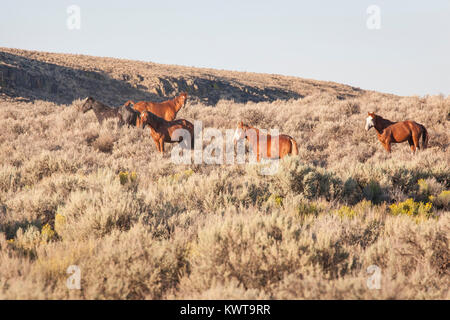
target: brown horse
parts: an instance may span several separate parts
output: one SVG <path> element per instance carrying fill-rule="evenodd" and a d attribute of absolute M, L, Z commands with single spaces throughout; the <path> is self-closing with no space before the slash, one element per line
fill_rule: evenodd
<path fill-rule="evenodd" d="M 121 126 L 127 124 L 125 125 L 132 126 L 137 126 L 139 123 L 140 113 L 132 108 L 131 106 L 127 105 L 123 105 L 118 108 L 119 125 Z"/>
<path fill-rule="evenodd" d="M 194 127 L 192 123 L 184 119 L 179 119 L 172 121 L 167 121 L 157 116 L 152 113 L 147 111 L 141 112 L 140 121 L 144 129 L 147 124 L 150 128 L 150 133 L 155 143 L 157 148 L 159 152 L 164 152 L 164 143 L 172 143 L 179 142 L 183 141 L 183 136 L 179 136 L 175 137 L 175 131 L 178 129 L 183 129 L 187 131 L 190 135 L 191 143 L 190 148 L 193 149 L 194 147 Z"/>
<path fill-rule="evenodd" d="M 104 120 L 108 119 L 109 118 L 115 118 L 120 120 L 120 119 L 117 108 L 113 108 L 106 105 L 99 101 L 98 101 L 91 97 L 88 97 L 83 104 L 81 108 L 81 112 L 85 113 L 92 109 L 94 112 L 96 116 L 99 123 L 102 124 Z"/>
<path fill-rule="evenodd" d="M 233 140 L 234 143 L 245 138 L 248 140 L 253 152 L 257 157 L 257 162 L 260 162 L 261 158 L 265 158 L 274 159 L 282 158 L 289 154 L 298 155 L 298 149 L 296 141 L 291 137 L 287 135 L 282 134 L 277 136 L 272 136 L 269 134 L 266 135 L 266 145 L 261 148 L 260 137 L 262 136 L 259 129 L 247 125 L 240 121 L 234 135 Z M 272 145 L 276 145 L 276 140 L 278 140 L 278 149 L 275 154 L 273 154 Z"/>
<path fill-rule="evenodd" d="M 422 125 L 413 121 L 408 120 L 400 122 L 393 122 L 371 112 L 369 112 L 366 121 L 365 129 L 368 130 L 373 127 L 374 127 L 377 132 L 378 138 L 389 154 L 391 151 L 391 143 L 401 143 L 407 141 L 409 142 L 413 154 L 417 148 L 424 149 L 427 147 L 429 136 L 425 127 Z M 422 147 L 419 146 L 419 141 L 422 136 Z"/>
<path fill-rule="evenodd" d="M 185 105 L 187 98 L 187 93 L 183 92 L 178 96 L 173 99 L 165 101 L 160 103 L 147 101 L 142 101 L 135 103 L 131 100 L 127 101 L 124 105 L 128 105 L 133 104 L 133 108 L 139 112 L 145 111 L 149 111 L 157 116 L 166 120 L 167 121 L 171 121 L 175 119 L 177 114 L 181 108 Z"/>

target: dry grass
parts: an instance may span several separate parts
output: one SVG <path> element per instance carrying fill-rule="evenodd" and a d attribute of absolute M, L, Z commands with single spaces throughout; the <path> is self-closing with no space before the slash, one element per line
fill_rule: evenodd
<path fill-rule="evenodd" d="M 300 155 L 282 160 L 280 172 L 273 176 L 261 176 L 256 165 L 175 165 L 170 162 L 170 150 L 163 156 L 158 154 L 148 133 L 136 128 L 119 127 L 111 120 L 99 126 L 93 112 L 79 113 L 79 99 L 67 106 L 41 101 L 27 102 L 5 98 L 0 103 L 0 299 L 53 299 L 209 299 L 213 298 L 248 299 L 387 299 L 449 299 L 449 191 L 450 186 L 449 145 L 449 123 L 450 99 L 441 96 L 419 97 L 399 97 L 368 93 L 354 99 L 340 100 L 333 94 L 321 93 L 298 100 L 240 104 L 222 100 L 214 108 L 198 103 L 189 103 L 179 114 L 180 118 L 203 121 L 203 127 L 234 128 L 238 120 L 243 119 L 260 128 L 275 128 L 294 137 L 298 143 Z M 394 145 L 392 155 L 384 152 L 373 131 L 364 132 L 364 122 L 368 110 L 375 111 L 392 120 L 413 119 L 425 125 L 430 135 L 429 148 L 412 156 L 407 144 Z M 66 284 L 68 265 L 78 265 L 82 271 L 82 290 L 67 290 Z M 367 267 L 374 264 L 382 268 L 381 290 L 371 290 L 366 287 Z M 424 202 L 410 211 L 399 203 L 409 200 L 415 203 Z M 423 205 L 431 202 L 431 209 Z"/>

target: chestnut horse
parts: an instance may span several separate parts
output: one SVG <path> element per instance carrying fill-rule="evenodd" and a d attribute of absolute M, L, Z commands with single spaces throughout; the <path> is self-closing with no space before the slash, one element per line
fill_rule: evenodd
<path fill-rule="evenodd" d="M 377 132 L 378 138 L 388 153 L 391 153 L 391 143 L 400 143 L 408 141 L 412 151 L 414 154 L 417 148 L 424 149 L 427 147 L 429 136 L 425 127 L 422 125 L 413 121 L 408 120 L 400 122 L 393 122 L 371 112 L 369 112 L 366 122 L 365 130 L 370 130 L 373 126 Z M 422 147 L 419 146 L 419 141 L 422 136 Z"/>
<path fill-rule="evenodd" d="M 150 128 L 150 133 L 155 143 L 157 148 L 159 152 L 164 152 L 164 143 L 172 143 L 179 142 L 183 141 L 183 136 L 174 137 L 176 136 L 174 134 L 177 129 L 182 129 L 186 130 L 190 134 L 191 142 L 190 148 L 193 149 L 194 147 L 194 127 L 192 123 L 184 119 L 179 119 L 172 121 L 167 121 L 157 116 L 152 113 L 147 111 L 141 112 L 140 121 L 144 129 L 147 124 Z"/>
<path fill-rule="evenodd" d="M 178 96 L 173 99 L 158 103 L 156 102 L 142 101 L 135 103 L 131 100 L 127 101 L 124 105 L 128 105 L 133 104 L 133 108 L 139 112 L 145 111 L 149 111 L 157 116 L 166 120 L 167 121 L 171 121 L 175 119 L 177 114 L 181 108 L 185 105 L 187 98 L 187 93 L 183 92 Z M 140 124 L 137 125 L 140 126 Z"/>
<path fill-rule="evenodd" d="M 292 137 L 283 134 L 276 136 L 267 135 L 265 150 L 260 148 L 260 130 L 245 124 L 241 121 L 240 121 L 234 135 L 233 140 L 234 143 L 245 138 L 248 140 L 253 152 L 257 157 L 257 162 L 260 162 L 261 158 L 265 158 L 274 159 L 282 158 L 289 154 L 298 155 L 298 149 L 296 141 Z M 275 139 L 278 139 L 278 149 L 276 154 L 272 154 L 272 144 L 276 144 Z"/>

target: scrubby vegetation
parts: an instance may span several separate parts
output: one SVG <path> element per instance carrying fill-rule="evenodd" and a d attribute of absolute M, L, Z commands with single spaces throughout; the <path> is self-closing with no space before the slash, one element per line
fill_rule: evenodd
<path fill-rule="evenodd" d="M 99 126 L 93 112 L 79 113 L 79 99 L 68 106 L 41 101 L 27 102 L 3 98 L 0 105 L 0 298 L 147 299 L 204 299 L 219 298 L 318 299 L 389 298 L 448 299 L 450 208 L 449 123 L 450 99 L 441 96 L 405 98 L 368 93 L 361 98 L 343 101 L 325 92 L 297 100 L 241 104 L 221 100 L 215 107 L 190 103 L 180 113 L 179 118 L 203 121 L 203 127 L 234 128 L 240 119 L 261 128 L 277 128 L 295 138 L 299 147 L 299 156 L 282 159 L 279 172 L 272 176 L 259 175 L 258 165 L 177 165 L 170 162 L 170 151 L 163 156 L 158 154 L 148 133 L 136 128 L 118 127 L 111 120 Z M 377 140 L 375 132 L 364 132 L 364 120 L 369 109 L 393 120 L 413 119 L 427 126 L 430 137 L 429 148 L 412 155 L 407 144 L 393 145 L 393 154 L 387 154 Z M 81 290 L 68 290 L 66 285 L 68 265 L 79 265 L 81 272 Z M 369 265 L 381 267 L 381 290 L 370 290 L 366 285 Z"/>

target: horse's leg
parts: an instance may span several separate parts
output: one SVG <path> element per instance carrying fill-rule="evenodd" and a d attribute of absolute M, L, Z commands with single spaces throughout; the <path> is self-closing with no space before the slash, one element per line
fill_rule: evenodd
<path fill-rule="evenodd" d="M 384 142 L 383 145 L 387 152 L 390 153 L 391 153 L 391 143 L 389 142 Z"/>
<path fill-rule="evenodd" d="M 414 144 L 415 149 L 414 147 L 414 152 L 416 148 L 420 148 L 419 145 L 419 140 L 420 136 L 419 134 L 415 134 L 413 131 L 412 135 L 412 139 Z"/>
<path fill-rule="evenodd" d="M 408 142 L 410 146 L 412 152 L 415 153 L 416 147 L 415 149 L 414 143 L 412 137 L 410 137 L 409 139 L 408 137 Z"/>
<path fill-rule="evenodd" d="M 164 137 L 161 137 L 160 140 L 160 150 L 163 154 L 164 152 Z"/>
<path fill-rule="evenodd" d="M 153 139 L 154 142 L 158 151 L 160 151 L 159 148 L 159 141 L 155 139 Z"/>

